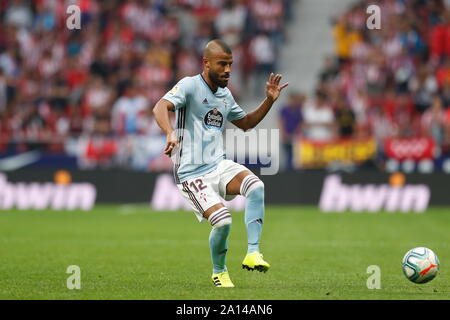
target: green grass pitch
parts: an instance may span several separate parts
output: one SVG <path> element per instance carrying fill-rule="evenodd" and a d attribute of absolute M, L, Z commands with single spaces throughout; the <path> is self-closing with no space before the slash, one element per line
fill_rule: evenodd
<path fill-rule="evenodd" d="M 211 269 L 208 241 L 210 227 L 207 223 L 199 224 L 193 214 L 188 212 L 156 212 L 145 206 L 122 206 L 100 205 L 90 212 L 44 211 L 0 211 L 0 299 L 187 299 L 257 299 L 270 300 L 287 299 L 291 300 L 310 299 L 450 299 L 450 210 L 446 208 L 433 208 L 422 214 L 382 213 L 352 213 L 330 214 L 320 213 L 315 207 L 299 206 L 267 206 L 261 247 L 264 256 L 272 265 L 271 270 L 264 274 L 242 270 L 241 265 L 246 249 L 246 236 L 242 212 L 234 212 L 232 230 L 230 235 L 227 265 L 236 288 L 214 288 L 210 281 Z M 402 273 L 401 260 L 406 251 L 417 246 L 426 246 L 435 251 L 441 261 L 441 272 L 432 282 L 420 285 L 409 282 Z M 81 290 L 69 290 L 66 286 L 67 277 L 66 270 L 69 265 L 78 265 L 81 270 Z M 367 269 L 371 264 L 381 267 L 381 289 L 367 289 L 366 282 L 369 276 Z"/>

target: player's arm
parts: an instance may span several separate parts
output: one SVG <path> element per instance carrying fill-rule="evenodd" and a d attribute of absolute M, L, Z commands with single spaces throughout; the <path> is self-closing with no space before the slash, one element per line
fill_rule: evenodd
<path fill-rule="evenodd" d="M 268 82 L 266 82 L 266 96 L 258 108 L 249 113 L 241 119 L 232 121 L 232 123 L 242 130 L 246 131 L 253 128 L 264 118 L 271 108 L 273 104 L 278 98 L 281 92 L 281 90 L 288 86 L 288 82 L 280 86 L 279 84 L 282 77 L 283 76 L 279 74 L 275 75 L 272 72 L 269 77 Z"/>
<path fill-rule="evenodd" d="M 176 136 L 175 132 L 171 125 L 169 115 L 170 110 L 174 110 L 174 104 L 167 100 L 161 98 L 157 103 L 153 109 L 153 113 L 156 121 L 159 126 L 167 136 L 167 141 L 165 146 L 164 153 L 170 156 L 172 151 L 178 144 L 178 140 Z"/>

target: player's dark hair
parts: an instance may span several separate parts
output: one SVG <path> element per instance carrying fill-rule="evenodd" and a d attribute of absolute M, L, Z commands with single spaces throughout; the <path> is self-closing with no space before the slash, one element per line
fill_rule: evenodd
<path fill-rule="evenodd" d="M 211 40 L 216 44 L 219 45 L 221 49 L 222 49 L 224 53 L 228 54 L 232 54 L 232 51 L 228 44 L 223 41 L 224 40 L 218 39 L 213 39 L 215 40 Z"/>

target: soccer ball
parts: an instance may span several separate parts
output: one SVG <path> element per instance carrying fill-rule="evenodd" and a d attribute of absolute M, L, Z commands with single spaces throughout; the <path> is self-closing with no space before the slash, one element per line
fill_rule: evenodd
<path fill-rule="evenodd" d="M 406 253 L 402 261 L 402 266 L 403 272 L 408 279 L 413 282 L 420 284 L 428 282 L 435 278 L 439 270 L 439 260 L 435 253 L 430 249 L 423 247 L 418 247 L 410 250 Z"/>

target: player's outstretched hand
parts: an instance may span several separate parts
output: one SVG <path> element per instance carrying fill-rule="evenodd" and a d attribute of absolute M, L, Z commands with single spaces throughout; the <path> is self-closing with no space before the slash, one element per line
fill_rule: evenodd
<path fill-rule="evenodd" d="M 173 150 L 177 145 L 178 147 L 178 140 L 176 136 L 175 131 L 172 131 L 171 133 L 167 135 L 167 139 L 166 146 L 164 152 L 166 155 L 171 156 L 171 154 Z"/>
<path fill-rule="evenodd" d="M 278 74 L 271 73 L 269 77 L 268 82 L 266 82 L 266 96 L 273 101 L 277 100 L 282 90 L 283 89 L 288 86 L 288 82 L 280 86 L 279 84 L 282 77 L 282 75 Z"/>

